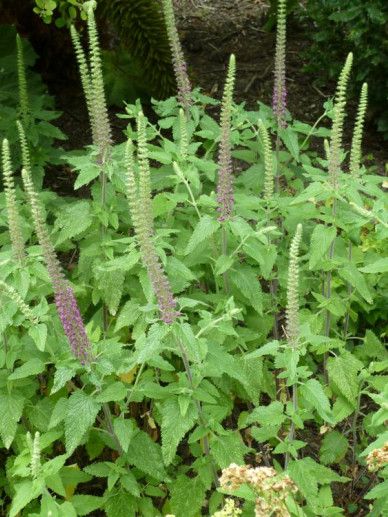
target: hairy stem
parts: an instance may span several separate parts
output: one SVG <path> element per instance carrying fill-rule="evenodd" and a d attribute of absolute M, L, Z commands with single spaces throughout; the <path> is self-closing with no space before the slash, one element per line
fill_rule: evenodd
<path fill-rule="evenodd" d="M 221 246 L 222 255 L 227 256 L 228 244 L 228 237 L 227 230 L 223 224 L 222 226 L 221 234 L 222 248 Z M 229 295 L 230 293 L 230 288 L 228 271 L 223 272 L 223 280 L 225 293 Z"/>

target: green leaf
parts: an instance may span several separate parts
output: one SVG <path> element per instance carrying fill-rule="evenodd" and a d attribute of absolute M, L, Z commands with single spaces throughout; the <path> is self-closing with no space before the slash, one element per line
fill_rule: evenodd
<path fill-rule="evenodd" d="M 308 379 L 300 388 L 301 393 L 308 404 L 317 411 L 317 412 L 322 419 L 330 423 L 334 423 L 329 401 L 325 393 L 321 384 L 315 379 Z"/>
<path fill-rule="evenodd" d="M 94 423 L 100 408 L 100 406 L 93 398 L 82 391 L 77 391 L 72 394 L 68 400 L 67 411 L 65 419 L 65 437 L 66 449 L 70 455 L 76 448 L 81 442 L 86 433 Z"/>
<path fill-rule="evenodd" d="M 45 324 L 41 323 L 40 324 L 36 324 L 33 326 L 29 328 L 28 333 L 35 343 L 39 351 L 43 352 L 45 350 L 45 346 L 47 337 L 47 327 Z"/>
<path fill-rule="evenodd" d="M 243 297 L 249 301 L 253 308 L 257 311 L 260 316 L 263 312 L 262 299 L 262 292 L 260 284 L 255 272 L 252 268 L 240 266 L 238 270 L 232 272 L 231 277 L 230 276 L 232 282 Z"/>
<path fill-rule="evenodd" d="M 371 489 L 364 497 L 366 500 L 385 498 L 383 499 L 388 499 L 388 479 L 380 483 Z"/>
<path fill-rule="evenodd" d="M 278 425 L 283 423 L 286 418 L 284 414 L 284 405 L 279 401 L 273 401 L 267 406 L 260 406 L 255 408 L 250 414 L 247 418 L 246 422 L 247 424 L 259 422 L 262 426 L 273 425 Z"/>
<path fill-rule="evenodd" d="M 196 226 L 191 236 L 186 248 L 185 253 L 186 255 L 191 253 L 196 247 L 206 241 L 209 237 L 215 233 L 220 226 L 220 223 L 215 219 L 209 216 L 205 215 L 201 219 Z"/>
<path fill-rule="evenodd" d="M 137 502 L 135 498 L 131 495 L 123 491 L 117 491 L 113 490 L 115 491 L 110 492 L 108 497 L 106 499 L 105 505 L 105 509 L 107 517 L 135 517 L 137 514 Z"/>
<path fill-rule="evenodd" d="M 118 401 L 122 400 L 127 396 L 128 392 L 128 388 L 121 382 L 114 382 L 107 387 L 103 392 L 97 395 L 96 401 L 100 403 L 105 403 L 113 401 Z"/>
<path fill-rule="evenodd" d="M 64 366 L 62 367 L 58 367 L 54 375 L 54 381 L 50 394 L 52 395 L 58 391 L 63 387 L 65 386 L 68 381 L 72 379 L 76 372 L 72 369 Z"/>
<path fill-rule="evenodd" d="M 89 202 L 85 201 L 77 201 L 66 207 L 61 211 L 61 215 L 57 218 L 55 227 L 60 229 L 60 231 L 56 243 L 57 245 L 82 233 L 87 230 L 92 223 L 93 220 Z"/>
<path fill-rule="evenodd" d="M 127 454 L 128 461 L 143 472 L 150 475 L 154 478 L 161 481 L 165 481 L 167 476 L 164 466 L 161 448 L 157 443 L 153 442 L 150 436 L 146 432 L 140 431 L 136 434 L 135 434 L 130 442 Z"/>
<path fill-rule="evenodd" d="M 72 496 L 71 501 L 73 505 L 77 512 L 77 515 L 82 516 L 87 515 L 96 510 L 103 507 L 104 502 L 106 498 L 96 496 L 88 495 L 79 495 L 77 494 Z"/>
<path fill-rule="evenodd" d="M 352 286 L 356 289 L 356 290 L 369 304 L 373 304 L 373 299 L 371 295 L 370 291 L 364 276 L 360 273 L 354 265 L 348 264 L 346 267 L 339 269 L 338 274 Z"/>
<path fill-rule="evenodd" d="M 44 371 L 45 367 L 44 363 L 40 359 L 35 358 L 31 359 L 21 366 L 15 369 L 13 373 L 9 375 L 8 380 L 16 380 L 25 378 L 34 375 L 36 375 Z"/>
<path fill-rule="evenodd" d="M 214 436 L 211 438 L 210 445 L 211 453 L 220 468 L 227 468 L 232 462 L 242 466 L 245 462 L 244 457 L 251 449 L 245 445 L 238 431 L 225 431 L 225 434 L 220 436 Z"/>
<path fill-rule="evenodd" d="M 233 264 L 234 261 L 232 257 L 225 255 L 221 255 L 217 260 L 215 264 L 215 273 L 216 275 L 220 275 L 227 271 L 229 269 L 230 269 Z"/>
<path fill-rule="evenodd" d="M 102 294 L 103 299 L 112 315 L 116 315 L 118 309 L 122 294 L 125 275 L 122 270 L 114 270 L 110 271 L 97 269 L 96 274 L 98 281 L 98 287 Z"/>
<path fill-rule="evenodd" d="M 318 223 L 314 228 L 311 238 L 310 249 L 309 268 L 310 270 L 314 269 L 327 252 L 330 246 L 336 235 L 336 227 L 327 227 Z"/>
<path fill-rule="evenodd" d="M 9 394 L 0 395 L 0 436 L 6 449 L 9 449 L 16 433 L 17 423 L 22 415 L 24 404 L 24 398 L 14 392 Z"/>
<path fill-rule="evenodd" d="M 41 482 L 25 480 L 20 483 L 15 484 L 15 495 L 12 500 L 12 503 L 9 514 L 9 517 L 16 517 L 23 508 L 31 501 L 41 495 L 44 486 Z"/>
<path fill-rule="evenodd" d="M 169 465 L 174 459 L 178 445 L 184 436 L 194 425 L 198 417 L 198 412 L 194 402 L 190 403 L 184 416 L 182 416 L 178 399 L 177 397 L 166 399 L 160 406 L 160 410 L 162 415 L 161 433 L 162 439 L 162 453 L 165 465 Z"/>
<path fill-rule="evenodd" d="M 337 395 L 343 396 L 352 407 L 355 408 L 358 394 L 359 385 L 357 375 L 360 367 L 353 361 L 351 354 L 348 354 L 346 359 L 342 356 L 329 358 L 327 368 L 330 384 Z"/>
<path fill-rule="evenodd" d="M 378 274 L 379 273 L 387 273 L 388 271 L 388 257 L 384 257 L 371 264 L 370 264 L 359 269 L 362 273 Z"/>
<path fill-rule="evenodd" d="M 117 318 L 115 327 L 114 331 L 116 332 L 122 328 L 127 326 L 129 327 L 133 325 L 140 315 L 139 306 L 138 304 L 131 300 L 130 300 L 125 303 L 120 312 Z"/>
<path fill-rule="evenodd" d="M 335 430 L 326 433 L 324 437 L 321 445 L 320 452 L 320 461 L 325 465 L 339 462 L 345 457 L 349 444 L 347 438 L 341 433 Z"/>
<path fill-rule="evenodd" d="M 282 140 L 286 146 L 293 158 L 297 161 L 299 161 L 299 151 L 298 136 L 296 132 L 294 132 L 291 126 L 287 126 L 289 127 L 280 129 L 279 133 Z"/>
<path fill-rule="evenodd" d="M 136 430 L 136 425 L 133 421 L 128 419 L 116 418 L 113 423 L 113 427 L 116 435 L 124 452 L 127 452 L 129 445 Z"/>
<path fill-rule="evenodd" d="M 184 475 L 179 475 L 171 486 L 170 490 L 171 496 L 170 504 L 171 508 L 171 512 L 179 516 L 190 517 L 197 517 L 201 512 L 201 508 L 204 503 L 206 491 L 206 488 L 203 484 L 199 476 L 194 478 L 190 478 Z"/>

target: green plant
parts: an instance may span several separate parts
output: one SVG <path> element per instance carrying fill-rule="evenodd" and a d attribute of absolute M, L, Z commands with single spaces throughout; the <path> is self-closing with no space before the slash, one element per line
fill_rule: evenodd
<path fill-rule="evenodd" d="M 345 172 L 342 132 L 351 55 L 341 76 L 334 105 L 327 103 L 322 117 L 312 126 L 287 117 L 287 127 L 280 127 L 276 112 L 261 103 L 254 112 L 232 102 L 235 59 L 231 58 L 222 103 L 194 89 L 189 100 L 175 97 L 153 103 L 155 117 L 145 117 L 140 101 L 126 106 L 127 142 L 116 145 L 109 141 L 104 204 L 101 198 L 101 149 L 98 144 L 65 155 L 75 174 L 74 191 L 88 185 L 90 197 L 61 197 L 34 185 L 21 123 L 24 192 L 16 188 L 14 197 L 25 242 L 24 265 L 14 260 L 8 220 L 1 225 L 0 302 L 5 295 L 0 321 L 0 448 L 5 460 L 0 467 L 1 497 L 4 510 L 11 517 L 29 515 L 66 517 L 104 512 L 108 517 L 127 516 L 272 515 L 319 516 L 371 511 L 377 516 L 385 504 L 386 468 L 378 469 L 381 485 L 372 471 L 386 459 L 386 377 L 387 359 L 384 303 L 386 287 L 388 223 L 381 177 L 361 166 L 356 174 Z M 105 119 L 95 116 L 89 60 L 76 45 L 93 132 L 106 128 Z M 228 172 L 228 196 L 233 194 L 233 210 L 219 221 L 217 187 L 221 166 Z M 360 157 L 364 95 L 354 129 L 352 163 Z M 220 124 L 208 114 L 208 105 L 222 108 Z M 333 118 L 332 130 L 320 126 L 320 119 Z M 321 282 L 330 273 L 330 297 Z M 277 153 L 271 151 L 271 139 L 280 139 Z M 280 179 L 277 193 L 274 187 L 275 169 Z M 5 175 L 10 171 L 6 148 Z M 5 194 L 1 195 L 0 206 L 5 209 Z M 330 334 L 326 332 L 329 312 Z M 224 494 L 234 499 L 225 503 Z"/>
<path fill-rule="evenodd" d="M 374 119 L 383 133 L 388 135 L 388 126 L 387 109 L 388 99 L 387 95 L 388 87 L 388 49 L 387 36 L 388 6 L 384 0 L 376 0 L 365 2 L 361 0 L 309 0 L 303 15 L 314 23 L 315 30 L 311 31 L 313 43 L 308 52 L 309 64 L 306 70 L 313 71 L 325 71 L 328 78 L 332 78 L 338 75 L 343 58 L 343 53 L 353 51 L 355 58 L 354 66 L 355 74 L 352 83 L 353 93 L 358 90 L 363 82 L 368 82 L 370 87 L 370 102 L 372 110 L 375 115 Z"/>

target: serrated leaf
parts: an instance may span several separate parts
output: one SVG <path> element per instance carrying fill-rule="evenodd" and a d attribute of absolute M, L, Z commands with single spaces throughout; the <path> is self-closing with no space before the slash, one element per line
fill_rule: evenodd
<path fill-rule="evenodd" d="M 29 328 L 28 333 L 35 343 L 39 351 L 43 352 L 45 349 L 46 342 L 47 336 L 47 327 L 44 323 L 39 323 Z"/>
<path fill-rule="evenodd" d="M 168 466 L 174 459 L 179 443 L 187 432 L 192 428 L 196 421 L 198 416 L 198 412 L 194 402 L 191 402 L 184 415 L 182 415 L 178 399 L 176 397 L 165 400 L 161 405 L 162 422 L 161 426 L 162 446 L 162 453 L 165 465 Z"/>
<path fill-rule="evenodd" d="M 221 255 L 217 260 L 215 264 L 215 273 L 216 275 L 220 275 L 227 271 L 232 266 L 234 261 L 232 257 L 225 255 Z"/>
<path fill-rule="evenodd" d="M 123 491 L 112 491 L 106 499 L 104 508 L 106 512 L 107 517 L 135 517 L 137 514 L 137 500 L 131 495 Z"/>
<path fill-rule="evenodd" d="M 334 423 L 329 401 L 325 393 L 321 384 L 315 379 L 308 379 L 300 388 L 301 393 L 308 403 L 310 405 L 314 408 L 322 419 L 330 423 Z"/>
<path fill-rule="evenodd" d="M 43 482 L 31 481 L 27 480 L 20 483 L 15 484 L 14 488 L 15 490 L 15 494 L 12 500 L 12 504 L 9 513 L 9 517 L 16 517 L 23 508 L 31 501 L 40 495 L 44 487 Z"/>
<path fill-rule="evenodd" d="M 345 280 L 353 287 L 354 287 L 359 294 L 370 304 L 374 301 L 372 297 L 368 286 L 364 276 L 362 275 L 354 265 L 348 264 L 346 267 L 339 269 L 338 274 Z"/>
<path fill-rule="evenodd" d="M 112 270 L 110 271 L 97 269 L 96 274 L 98 281 L 98 287 L 102 294 L 103 299 L 112 315 L 115 315 L 119 306 L 122 294 L 125 275 L 123 271 L 119 270 Z"/>
<path fill-rule="evenodd" d="M 150 475 L 154 478 L 161 481 L 165 481 L 167 474 L 164 467 L 162 453 L 160 445 L 152 441 L 151 437 L 146 433 L 142 431 L 138 431 L 138 433 L 134 435 L 129 445 L 127 456 L 129 463 L 133 465 L 143 472 Z"/>
<path fill-rule="evenodd" d="M 131 420 L 119 418 L 116 418 L 113 423 L 114 430 L 117 437 L 124 452 L 127 452 L 131 440 L 134 435 L 137 428 L 135 423 Z"/>
<path fill-rule="evenodd" d="M 251 450 L 244 443 L 238 431 L 226 431 L 226 435 L 216 436 L 212 436 L 210 443 L 211 453 L 220 468 L 227 468 L 231 463 L 235 463 L 239 465 L 245 465 L 244 456 Z"/>
<path fill-rule="evenodd" d="M 374 274 L 383 273 L 387 273 L 388 271 L 388 258 L 384 257 L 371 264 L 370 264 L 359 269 L 362 273 Z"/>
<path fill-rule="evenodd" d="M 335 392 L 337 394 L 343 396 L 352 407 L 355 407 L 358 394 L 359 385 L 358 384 L 357 374 L 359 369 L 355 363 L 348 357 L 348 360 L 341 356 L 337 357 L 330 357 L 328 361 L 327 368 L 330 384 Z"/>
<path fill-rule="evenodd" d="M 111 384 L 101 393 L 97 395 L 95 400 L 100 403 L 107 403 L 113 401 L 118 401 L 122 400 L 126 397 L 128 393 L 128 389 L 123 383 L 118 381 Z"/>
<path fill-rule="evenodd" d="M 260 406 L 255 408 L 246 419 L 246 423 L 248 424 L 256 422 L 260 423 L 262 426 L 266 426 L 271 425 L 271 426 L 278 425 L 282 424 L 286 418 L 284 414 L 284 405 L 279 401 L 273 401 L 267 406 Z"/>
<path fill-rule="evenodd" d="M 197 246 L 201 244 L 217 231 L 221 224 L 215 219 L 209 216 L 205 215 L 201 219 L 196 226 L 191 236 L 186 248 L 185 253 L 186 255 L 191 253 Z"/>
<path fill-rule="evenodd" d="M 77 495 L 72 496 L 71 501 L 78 514 L 76 515 L 82 516 L 87 515 L 96 510 L 103 507 L 104 501 L 105 503 L 105 498 L 96 496 L 88 495 Z"/>
<path fill-rule="evenodd" d="M 81 442 L 86 433 L 94 423 L 100 408 L 100 406 L 93 398 L 82 391 L 77 391 L 72 394 L 68 400 L 66 417 L 65 418 L 65 437 L 66 449 L 70 455 L 75 449 Z"/>
<path fill-rule="evenodd" d="M 89 201 L 77 201 L 66 207 L 61 211 L 61 215 L 56 222 L 56 228 L 61 228 L 55 244 L 59 244 L 80 234 L 87 230 L 92 223 L 93 219 L 91 213 Z"/>
<path fill-rule="evenodd" d="M 25 378 L 34 375 L 36 375 L 44 371 L 45 367 L 44 363 L 38 358 L 31 359 L 21 366 L 15 369 L 13 373 L 9 375 L 8 380 L 16 380 Z"/>
<path fill-rule="evenodd" d="M 314 228 L 311 238 L 310 249 L 309 268 L 310 270 L 314 269 L 319 262 L 324 256 L 327 252 L 332 242 L 336 235 L 336 227 L 328 227 L 324 225 L 318 224 Z"/>
<path fill-rule="evenodd" d="M 115 329 L 115 333 L 122 328 L 128 326 L 128 327 L 133 325 L 140 315 L 139 306 L 138 304 L 131 300 L 130 300 L 125 303 L 120 312 L 117 318 Z"/>
<path fill-rule="evenodd" d="M 283 128 L 279 130 L 280 137 L 290 153 L 295 160 L 299 162 L 299 150 L 298 137 L 296 132 L 294 132 L 291 126 L 287 126 L 287 128 Z"/>
<path fill-rule="evenodd" d="M 12 443 L 16 432 L 17 424 L 22 415 L 24 404 L 24 398 L 16 393 L 9 393 L 11 394 L 0 395 L 0 436 L 6 449 L 8 449 Z"/>
<path fill-rule="evenodd" d="M 193 478 L 189 478 L 184 475 L 179 475 L 171 486 L 170 493 L 171 491 L 171 498 L 170 502 L 171 510 L 176 515 L 188 517 L 195 517 L 200 514 L 200 511 L 205 499 L 206 489 L 199 476 Z"/>
<path fill-rule="evenodd" d="M 54 379 L 53 386 L 52 386 L 50 394 L 52 395 L 64 387 L 68 381 L 72 379 L 76 372 L 72 369 L 62 366 L 64 367 L 58 367 L 54 375 Z"/>
<path fill-rule="evenodd" d="M 258 313 L 261 316 L 263 311 L 262 300 L 262 292 L 260 284 L 255 272 L 252 268 L 244 267 L 240 266 L 238 270 L 232 272 L 230 276 L 231 281 L 244 298 L 248 300 L 252 306 Z"/>
<path fill-rule="evenodd" d="M 326 465 L 339 462 L 345 457 L 349 444 L 347 438 L 341 433 L 335 430 L 326 433 L 324 437 L 321 445 L 320 452 L 320 461 Z"/>

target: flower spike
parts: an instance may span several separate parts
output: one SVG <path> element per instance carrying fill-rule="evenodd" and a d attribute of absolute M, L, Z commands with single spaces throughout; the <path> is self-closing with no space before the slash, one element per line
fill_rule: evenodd
<path fill-rule="evenodd" d="M 221 132 L 218 160 L 218 175 L 217 196 L 219 217 L 219 221 L 223 222 L 229 219 L 232 213 L 234 204 L 233 181 L 232 159 L 231 152 L 231 116 L 235 81 L 236 65 L 235 57 L 232 53 L 230 57 L 226 81 L 222 100 L 220 120 Z"/>
<path fill-rule="evenodd" d="M 87 336 L 86 331 L 73 290 L 65 278 L 63 271 L 59 262 L 52 244 L 42 215 L 42 211 L 37 193 L 34 188 L 31 176 L 25 168 L 22 172 L 24 187 L 28 196 L 35 230 L 43 253 L 47 268 L 53 288 L 56 307 L 65 333 L 69 341 L 73 355 L 83 364 L 91 362 L 92 357 L 91 345 Z"/>
<path fill-rule="evenodd" d="M 25 255 L 24 241 L 21 229 L 20 218 L 17 203 L 10 154 L 10 152 L 8 140 L 4 139 L 2 146 L 2 158 L 3 174 L 4 188 L 10 236 L 13 258 L 20 263 L 24 263 Z"/>
<path fill-rule="evenodd" d="M 298 224 L 295 235 L 291 243 L 289 255 L 290 256 L 289 263 L 287 291 L 286 323 L 286 328 L 287 340 L 292 347 L 296 347 L 299 339 L 299 272 L 298 259 L 299 251 L 302 235 L 302 224 Z"/>
<path fill-rule="evenodd" d="M 265 171 L 264 180 L 264 198 L 267 202 L 272 198 L 274 191 L 274 174 L 273 159 L 271 143 L 267 128 L 265 126 L 262 120 L 259 120 L 259 133 L 263 143 L 264 153 L 264 167 Z"/>
<path fill-rule="evenodd" d="M 175 75 L 178 91 L 178 97 L 179 101 L 187 113 L 191 105 L 191 86 L 187 71 L 187 67 L 181 45 L 178 32 L 177 30 L 172 0 L 162 0 L 162 3 L 168 38 L 172 56 L 173 67 Z"/>
<path fill-rule="evenodd" d="M 285 123 L 286 101 L 287 97 L 286 82 L 286 22 L 286 0 L 278 0 L 277 27 L 275 61 L 274 79 L 273 98 L 273 111 L 276 116 L 278 128 L 284 127 Z"/>
<path fill-rule="evenodd" d="M 350 163 L 349 167 L 350 171 L 354 176 L 358 175 L 360 171 L 361 153 L 361 147 L 366 110 L 367 110 L 368 86 L 366 82 L 362 86 L 361 90 L 359 103 L 356 121 L 354 129 L 351 147 L 350 159 Z"/>
<path fill-rule="evenodd" d="M 132 141 L 128 140 L 125 156 L 127 185 L 127 195 L 132 218 L 136 235 L 139 245 L 143 262 L 146 268 L 153 290 L 158 302 L 161 318 L 167 325 L 173 323 L 179 315 L 168 279 L 164 271 L 155 247 L 153 239 L 154 235 L 151 196 L 150 174 L 148 156 L 146 134 L 146 119 L 141 112 L 137 119 L 138 139 L 138 151 L 139 177 L 135 176 Z"/>

